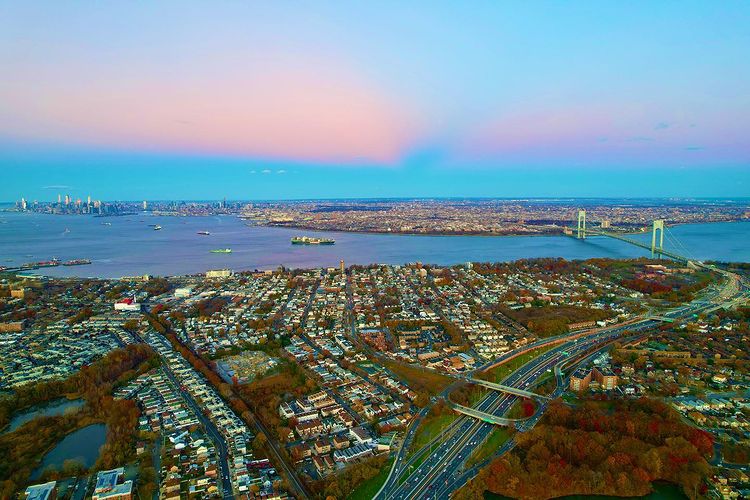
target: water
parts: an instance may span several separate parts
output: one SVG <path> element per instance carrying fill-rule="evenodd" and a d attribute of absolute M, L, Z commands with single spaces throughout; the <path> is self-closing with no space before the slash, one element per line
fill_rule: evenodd
<path fill-rule="evenodd" d="M 599 495 L 574 495 L 559 497 L 555 500 L 605 500 L 628 499 L 651 500 L 682 500 L 687 498 L 678 485 L 661 481 L 652 483 L 653 491 L 645 496 L 635 497 L 622 497 Z M 485 500 L 510 500 L 510 498 L 488 492 L 485 492 L 484 497 Z"/>
<path fill-rule="evenodd" d="M 631 245 L 604 237 L 596 237 L 583 241 L 564 236 L 527 236 L 497 237 L 475 236 L 426 236 L 325 232 L 279 228 L 249 227 L 241 220 L 232 216 L 190 217 L 152 216 L 148 214 L 120 217 L 59 216 L 23 213 L 0 213 L 0 266 L 13 267 L 29 261 L 84 258 L 92 260 L 92 265 L 40 269 L 37 273 L 58 276 L 113 277 L 142 274 L 171 275 L 202 273 L 209 269 L 228 268 L 236 270 L 271 269 L 281 265 L 294 268 L 338 266 L 340 258 L 348 264 L 402 264 L 415 261 L 443 265 L 475 261 L 504 261 L 536 257 L 562 257 L 568 259 L 584 259 L 594 257 L 622 258 L 644 256 L 648 253 Z M 750 261 L 750 221 L 731 223 L 713 223 L 676 226 L 668 230 L 688 249 L 687 256 L 703 260 Z M 335 238 L 334 246 L 291 246 L 290 237 L 308 235 Z M 671 243 L 668 236 L 664 247 L 686 255 L 682 248 Z M 209 250 L 228 247 L 234 251 L 230 254 L 212 254 Z M 650 233 L 633 236 L 650 244 Z M 160 224 L 164 229 L 155 232 L 148 224 Z M 196 231 L 210 231 L 210 236 L 197 235 Z"/>
<path fill-rule="evenodd" d="M 612 500 L 626 498 L 633 498 L 643 500 L 683 500 L 688 498 L 682 491 L 680 487 L 674 484 L 660 481 L 653 483 L 653 491 L 645 496 L 637 497 L 621 497 L 598 495 L 575 495 L 560 497 L 556 500 Z"/>
<path fill-rule="evenodd" d="M 13 432 L 27 422 L 42 416 L 50 416 L 61 415 L 69 408 L 79 408 L 84 405 L 84 401 L 80 399 L 72 400 L 61 398 L 25 410 L 13 416 L 7 428 L 3 433 L 9 432 Z"/>
<path fill-rule="evenodd" d="M 60 470 L 65 460 L 72 459 L 79 461 L 87 468 L 93 465 L 98 457 L 100 447 L 105 443 L 106 435 L 106 424 L 93 424 L 82 428 L 68 435 L 59 442 L 52 450 L 45 455 L 41 463 L 33 472 L 31 476 L 32 480 L 38 479 L 44 470 L 51 465 Z"/>

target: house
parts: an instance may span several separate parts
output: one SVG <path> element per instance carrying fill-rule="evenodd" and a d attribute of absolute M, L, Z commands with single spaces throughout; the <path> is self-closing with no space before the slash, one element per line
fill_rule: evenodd
<path fill-rule="evenodd" d="M 318 436 L 324 432 L 324 428 L 321 421 L 317 418 L 309 421 L 304 422 L 300 422 L 295 426 L 295 430 L 298 435 L 303 439 L 309 439 Z"/>
<path fill-rule="evenodd" d="M 695 411 L 692 411 L 688 413 L 688 417 L 690 418 L 699 425 L 705 425 L 705 424 L 707 420 L 706 416 L 699 412 Z"/>
<path fill-rule="evenodd" d="M 320 455 L 328 453 L 331 451 L 331 445 L 328 439 L 324 438 L 319 438 L 314 444 L 313 448 L 316 454 Z"/>
<path fill-rule="evenodd" d="M 349 447 L 350 441 L 345 435 L 338 435 L 333 438 L 333 447 L 337 450 L 344 449 L 348 447 Z"/>
<path fill-rule="evenodd" d="M 349 434 L 352 439 L 356 441 L 357 444 L 362 445 L 369 445 L 373 442 L 373 438 L 371 436 L 369 432 L 360 426 L 351 429 Z"/>
<path fill-rule="evenodd" d="M 303 442 L 290 447 L 290 455 L 294 461 L 300 461 L 304 459 L 312 456 L 312 449 L 308 444 Z"/>

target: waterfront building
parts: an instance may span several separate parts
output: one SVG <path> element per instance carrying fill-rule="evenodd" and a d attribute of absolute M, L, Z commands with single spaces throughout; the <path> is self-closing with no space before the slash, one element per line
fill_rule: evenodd
<path fill-rule="evenodd" d="M 225 278 L 229 277 L 233 275 L 233 271 L 229 269 L 222 269 L 220 270 L 210 270 L 206 272 L 206 278 Z"/>

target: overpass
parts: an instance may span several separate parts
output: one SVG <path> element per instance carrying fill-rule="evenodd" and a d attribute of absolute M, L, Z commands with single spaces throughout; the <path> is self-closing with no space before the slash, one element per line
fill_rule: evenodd
<path fill-rule="evenodd" d="M 480 379 L 467 377 L 465 380 L 470 383 L 482 386 L 496 391 L 510 394 L 516 396 L 528 398 L 533 398 L 542 401 L 547 401 L 551 398 L 528 391 L 509 386 L 499 384 Z"/>
<path fill-rule="evenodd" d="M 460 413 L 479 420 L 496 425 L 509 427 L 529 419 L 534 416 L 521 419 L 513 419 L 499 416 L 455 403 L 449 400 L 448 402 L 451 408 Z"/>
<path fill-rule="evenodd" d="M 647 317 L 647 319 L 669 323 L 671 323 L 675 322 L 675 319 L 667 316 L 651 315 Z"/>

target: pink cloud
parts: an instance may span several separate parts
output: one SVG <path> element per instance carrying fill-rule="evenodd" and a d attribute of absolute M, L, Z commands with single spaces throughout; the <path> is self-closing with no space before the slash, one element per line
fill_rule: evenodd
<path fill-rule="evenodd" d="M 301 64 L 264 64 L 225 73 L 183 77 L 164 75 L 151 75 L 140 78 L 89 75 L 91 80 L 80 76 L 70 81 L 39 81 L 32 85 L 9 85 L 4 92 L 9 99 L 0 113 L 8 133 L 16 137 L 139 149 L 173 150 L 181 152 L 256 156 L 305 161 L 394 164 L 403 156 L 419 132 L 415 113 L 349 67 L 327 61 L 316 63 L 307 61 Z"/>
<path fill-rule="evenodd" d="M 567 106 L 530 106 L 500 113 L 468 130 L 458 142 L 455 155 L 462 160 L 527 161 L 556 159 L 595 164 L 624 161 L 651 165 L 655 162 L 704 163 L 711 160 L 734 161 L 747 158 L 748 151 L 737 133 L 736 123 L 747 122 L 747 118 L 738 116 L 728 119 L 732 113 L 725 110 L 703 111 L 698 119 L 678 108 L 658 108 L 646 102 L 625 102 L 621 103 L 573 103 Z M 670 121 L 669 127 L 658 126 L 665 115 Z M 704 150 L 711 151 L 710 155 L 698 155 L 693 153 Z M 696 120 L 702 123 L 700 127 L 693 125 Z"/>

